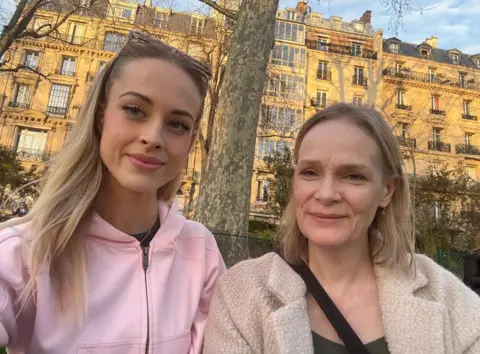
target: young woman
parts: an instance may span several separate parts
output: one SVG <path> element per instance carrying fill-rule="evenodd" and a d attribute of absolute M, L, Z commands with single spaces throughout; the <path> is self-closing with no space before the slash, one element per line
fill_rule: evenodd
<path fill-rule="evenodd" d="M 166 44 L 139 32 L 132 32 L 123 48 L 99 75 L 91 89 L 70 137 L 50 168 L 44 188 L 30 213 L 19 221 L 2 225 L 0 235 L 0 347 L 5 346 L 13 353 L 44 353 L 55 354 L 78 353 L 120 354 L 155 353 L 200 353 L 210 298 L 219 274 L 224 272 L 224 264 L 211 233 L 200 224 L 185 219 L 172 205 L 181 177 L 182 169 L 198 132 L 210 73 L 207 67 Z"/>
<path fill-rule="evenodd" d="M 378 113 L 371 109 L 342 104 L 337 104 L 317 113 L 304 124 L 297 136 L 294 152 L 295 170 L 292 187 L 292 198 L 285 212 L 280 234 L 283 239 L 283 258 L 274 253 L 236 265 L 220 281 L 214 294 L 205 337 L 205 354 L 262 353 L 308 353 L 445 354 L 480 354 L 480 299 L 457 278 L 425 256 L 415 255 L 409 189 L 401 152 L 391 129 Z M 346 326 L 334 328 L 322 309 L 331 309 L 333 305 L 320 307 L 315 298 L 321 291 L 308 292 L 305 283 L 297 273 L 298 268 L 314 273 L 309 280 L 318 281 L 352 328 L 344 343 L 339 335 Z M 350 340 L 355 350 L 347 349 L 345 345 Z"/>

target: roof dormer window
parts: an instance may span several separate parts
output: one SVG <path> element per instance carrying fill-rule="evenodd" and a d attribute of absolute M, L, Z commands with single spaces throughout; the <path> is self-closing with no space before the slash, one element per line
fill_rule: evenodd
<path fill-rule="evenodd" d="M 394 42 L 390 42 L 389 45 L 389 49 L 391 53 L 398 54 L 399 52 L 399 43 Z"/>
<path fill-rule="evenodd" d="M 459 55 L 454 53 L 451 53 L 450 56 L 451 59 L 453 64 L 456 65 L 460 64 L 459 63 Z"/>

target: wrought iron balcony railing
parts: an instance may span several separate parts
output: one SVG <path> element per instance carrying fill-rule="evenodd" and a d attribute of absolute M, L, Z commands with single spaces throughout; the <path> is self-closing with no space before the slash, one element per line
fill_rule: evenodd
<path fill-rule="evenodd" d="M 397 139 L 400 145 L 404 147 L 415 148 L 416 148 L 416 139 L 414 138 L 410 138 L 402 136 L 397 136 Z"/>
<path fill-rule="evenodd" d="M 52 114 L 57 115 L 61 115 L 65 116 L 67 113 L 67 108 L 63 107 L 47 106 L 46 112 Z"/>
<path fill-rule="evenodd" d="M 477 116 L 472 115 L 468 114 L 462 114 L 462 119 L 467 120 L 477 121 Z"/>
<path fill-rule="evenodd" d="M 412 106 L 410 105 L 401 104 L 397 103 L 396 105 L 396 109 L 405 110 L 411 111 L 412 110 Z"/>
<path fill-rule="evenodd" d="M 9 107 L 23 109 L 30 109 L 30 103 L 26 103 L 20 102 L 10 101 L 8 104 Z"/>
<path fill-rule="evenodd" d="M 468 144 L 457 144 L 455 147 L 457 155 L 458 154 L 478 155 L 480 156 L 480 148 L 474 145 Z"/>
<path fill-rule="evenodd" d="M 435 151 L 446 152 L 450 153 L 451 151 L 451 146 L 449 143 L 445 143 L 440 141 L 429 141 L 428 144 L 428 150 Z"/>

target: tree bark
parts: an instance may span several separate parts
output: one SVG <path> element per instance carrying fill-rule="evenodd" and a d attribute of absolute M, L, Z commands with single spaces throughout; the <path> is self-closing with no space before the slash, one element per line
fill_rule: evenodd
<path fill-rule="evenodd" d="M 259 112 L 269 56 L 274 44 L 274 24 L 279 0 L 244 0 L 241 5 L 225 71 L 225 75 L 216 110 L 215 124 L 202 183 L 194 217 L 197 221 L 201 222 L 215 234 L 226 263 L 230 265 L 249 256 L 247 240 L 251 185 Z"/>

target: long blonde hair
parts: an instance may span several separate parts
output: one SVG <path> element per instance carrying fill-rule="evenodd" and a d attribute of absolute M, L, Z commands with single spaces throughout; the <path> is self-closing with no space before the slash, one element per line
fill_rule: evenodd
<path fill-rule="evenodd" d="M 413 219 L 408 179 L 404 171 L 404 161 L 397 140 L 392 131 L 380 114 L 373 109 L 366 107 L 357 107 L 349 104 L 339 103 L 318 112 L 305 122 L 299 131 L 295 142 L 293 158 L 296 166 L 299 156 L 299 149 L 306 135 L 312 128 L 325 121 L 340 119 L 347 119 L 367 132 L 376 142 L 382 155 L 385 172 L 387 179 L 395 179 L 397 184 L 390 203 L 384 211 L 378 210 L 369 229 L 369 243 L 371 256 L 375 262 L 393 268 L 398 266 L 404 269 L 413 263 L 414 245 L 414 239 L 412 223 Z M 307 239 L 300 231 L 296 217 L 295 202 L 292 196 L 280 222 L 279 233 L 282 243 L 282 249 L 285 259 L 292 263 L 307 261 L 308 247 Z"/>
<path fill-rule="evenodd" d="M 106 105 L 109 90 L 125 64 L 136 59 L 151 58 L 169 61 L 175 64 L 185 71 L 195 83 L 202 98 L 206 96 L 209 78 L 209 68 L 183 53 L 151 37 L 133 30 L 122 49 L 106 66 L 98 75 L 89 91 L 73 129 L 61 150 L 51 161 L 42 191 L 30 212 L 26 217 L 9 221 L 0 225 L 0 230 L 29 221 L 24 239 L 28 242 L 31 255 L 29 267 L 30 272 L 23 299 L 28 300 L 33 299 L 36 291 L 36 278 L 42 266 L 47 265 L 52 284 L 60 299 L 60 310 L 65 309 L 67 304 L 75 308 L 79 323 L 84 320 L 86 299 L 86 257 L 81 229 L 91 214 L 93 204 L 105 180 L 106 170 L 100 156 L 100 120 Z M 169 202 L 175 197 L 182 176 L 180 175 L 158 189 L 158 199 Z M 194 136 L 190 145 L 191 150 L 197 137 L 201 116 L 201 112 L 194 126 Z"/>

